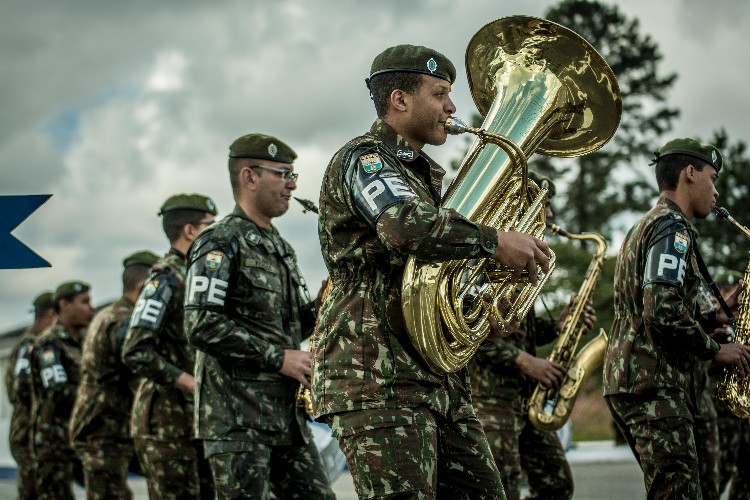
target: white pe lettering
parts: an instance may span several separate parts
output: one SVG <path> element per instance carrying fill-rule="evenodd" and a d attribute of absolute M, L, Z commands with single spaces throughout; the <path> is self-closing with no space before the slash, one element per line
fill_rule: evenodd
<path fill-rule="evenodd" d="M 216 278 L 209 278 L 202 276 L 193 276 L 189 286 L 189 297 L 192 304 L 198 303 L 196 297 L 199 293 L 207 292 L 207 302 L 215 305 L 223 306 L 225 302 L 226 292 L 228 285 L 227 281 Z"/>
<path fill-rule="evenodd" d="M 376 212 L 378 208 L 374 200 L 378 195 L 382 194 L 385 190 L 384 184 L 379 180 L 374 180 L 365 187 L 362 192 L 364 198 L 373 212 Z"/>
<path fill-rule="evenodd" d="M 398 177 L 388 177 L 383 179 L 393 194 L 398 197 L 410 196 L 414 194 L 410 189 L 404 182 L 402 178 Z"/>
<path fill-rule="evenodd" d="M 30 367 L 30 363 L 28 358 L 18 358 L 16 364 L 15 363 L 14 374 L 19 375 L 28 371 Z"/>
<path fill-rule="evenodd" d="M 48 367 L 43 368 L 41 372 L 42 380 L 43 384 L 45 388 L 49 388 L 53 384 L 66 383 L 68 379 L 65 371 L 61 364 L 55 364 L 54 366 Z"/>
<path fill-rule="evenodd" d="M 685 260 L 681 259 L 669 254 L 661 254 L 659 260 L 657 272 L 657 276 L 665 276 L 665 270 L 678 270 L 678 274 L 677 278 L 680 283 L 684 280 L 685 272 Z"/>
<path fill-rule="evenodd" d="M 164 305 L 162 302 L 152 299 L 140 299 L 135 306 L 133 317 L 145 320 L 152 323 L 156 323 L 160 312 Z"/>

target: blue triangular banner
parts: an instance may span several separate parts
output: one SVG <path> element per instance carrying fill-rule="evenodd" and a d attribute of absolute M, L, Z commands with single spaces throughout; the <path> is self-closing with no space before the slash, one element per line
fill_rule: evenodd
<path fill-rule="evenodd" d="M 52 195 L 25 195 L 21 196 L 0 196 L 0 269 L 15 269 L 51 267 L 50 263 L 42 258 L 27 246 L 10 234 L 18 226 L 32 213 L 40 206 L 48 200 Z"/>

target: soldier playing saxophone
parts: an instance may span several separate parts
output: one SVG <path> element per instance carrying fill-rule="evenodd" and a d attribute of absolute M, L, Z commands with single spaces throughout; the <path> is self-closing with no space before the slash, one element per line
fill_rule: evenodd
<path fill-rule="evenodd" d="M 480 349 L 469 366 L 472 380 L 472 400 L 490 445 L 495 462 L 500 472 L 508 500 L 520 498 L 522 470 L 528 478 L 531 498 L 570 499 L 574 488 L 571 471 L 561 444 L 554 432 L 536 429 L 529 420 L 525 404 L 538 382 L 550 387 L 558 387 L 562 382 L 566 370 L 559 364 L 536 356 L 536 346 L 555 341 L 570 307 L 570 303 L 557 321 L 538 317 L 531 310 L 522 325 L 507 337 Z M 548 200 L 555 194 L 555 185 L 548 179 L 530 171 L 529 176 L 542 188 L 548 189 L 547 222 L 554 216 Z M 594 309 L 587 306 L 581 320 L 589 330 L 596 320 Z"/>
<path fill-rule="evenodd" d="M 709 317 L 699 316 L 698 299 L 700 294 L 699 253 L 692 218 L 706 218 L 715 206 L 718 193 L 714 186 L 722 165 L 722 156 L 716 147 L 690 139 L 675 139 L 663 146 L 656 154 L 656 179 L 660 194 L 657 204 L 636 223 L 625 238 L 616 263 L 614 296 L 615 316 L 608 340 L 604 363 L 604 394 L 616 423 L 626 438 L 642 469 L 649 498 L 702 498 L 693 425 L 696 412 L 697 393 L 694 375 L 696 362 L 712 359 L 722 365 L 734 365 L 743 377 L 750 374 L 750 348 L 734 343 L 718 344 L 705 333 L 730 320 L 721 309 Z M 738 292 L 725 301 L 734 312 L 738 306 Z"/>

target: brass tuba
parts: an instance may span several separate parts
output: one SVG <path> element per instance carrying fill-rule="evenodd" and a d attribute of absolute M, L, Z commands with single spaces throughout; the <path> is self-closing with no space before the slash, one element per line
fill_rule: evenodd
<path fill-rule="evenodd" d="M 750 418 L 750 377 L 743 379 L 735 367 L 726 369 L 724 380 L 718 383 L 716 389 L 718 397 L 726 403 L 732 413 L 741 418 Z M 743 288 L 744 300 L 740 305 L 737 317 L 734 324 L 735 334 L 735 342 L 744 345 L 750 345 L 750 302 L 748 298 L 750 279 L 750 262 L 743 275 Z M 717 207 L 714 211 L 721 218 L 730 222 L 745 236 L 750 240 L 750 229 L 736 221 L 724 207 Z"/>
<path fill-rule="evenodd" d="M 546 388 L 541 383 L 537 385 L 529 401 L 528 418 L 534 426 L 542 430 L 552 431 L 561 428 L 568 419 L 580 390 L 583 380 L 602 364 L 607 338 L 604 329 L 600 329 L 599 334 L 585 345 L 576 356 L 576 351 L 579 343 L 585 332 L 585 327 L 580 324 L 580 320 L 593 292 L 606 257 L 607 243 L 600 235 L 592 233 L 573 234 L 563 230 L 558 226 L 549 224 L 550 231 L 571 239 L 593 241 L 596 246 L 596 251 L 589 265 L 583 282 L 577 294 L 548 360 L 562 365 L 566 373 L 560 386 L 556 388 Z"/>
<path fill-rule="evenodd" d="M 556 157 L 574 157 L 596 151 L 611 138 L 618 126 L 622 105 L 619 89 L 614 74 L 594 48 L 576 33 L 551 21 L 525 16 L 515 16 L 496 20 L 481 28 L 470 41 L 466 54 L 467 77 L 474 102 L 485 119 L 481 129 L 468 128 L 458 120 L 447 120 L 446 129 L 451 134 L 470 132 L 478 135 L 448 189 L 443 206 L 455 210 L 472 221 L 506 231 L 516 230 L 540 238 L 544 237 L 546 192 L 527 178 L 527 159 L 535 152 Z M 464 367 L 490 332 L 488 316 L 491 312 L 505 329 L 526 315 L 547 278 L 539 269 L 538 285 L 511 282 L 512 270 L 500 267 L 493 259 L 453 261 L 438 264 L 421 262 L 412 257 L 407 263 L 402 284 L 402 306 L 410 339 L 430 369 L 437 374 L 454 372 Z M 506 311 L 499 311 L 496 305 L 500 299 L 511 307 Z M 479 298 L 488 295 L 493 299 L 486 301 Z M 549 272 L 555 263 L 552 255 Z"/>

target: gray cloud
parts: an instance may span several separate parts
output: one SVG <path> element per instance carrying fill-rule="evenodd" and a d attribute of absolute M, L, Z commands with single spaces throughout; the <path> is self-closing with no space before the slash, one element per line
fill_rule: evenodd
<path fill-rule="evenodd" d="M 226 171 L 226 149 L 233 139 L 252 130 L 279 135 L 298 151 L 299 196 L 317 201 L 322 172 L 332 153 L 349 138 L 366 130 L 375 116 L 363 82 L 373 57 L 387 46 L 402 43 L 430 45 L 445 53 L 460 69 L 453 93 L 460 116 L 468 117 L 474 109 L 461 69 L 468 40 L 481 26 L 499 17 L 516 13 L 541 16 L 552 0 L 526 1 L 520 7 L 491 0 L 448 1 L 444 0 L 357 2 L 342 0 L 323 1 L 125 2 L 21 2 L 1 0 L 0 41 L 3 119 L 0 123 L 0 194 L 53 193 L 53 197 L 13 233 L 53 264 L 51 269 L 4 271 L 0 287 L 0 330 L 28 322 L 28 305 L 38 291 L 75 277 L 91 282 L 96 304 L 118 296 L 121 259 L 141 247 L 163 252 L 167 247 L 156 212 L 165 198 L 176 192 L 200 192 L 214 197 L 223 216 L 233 207 Z M 738 43 L 748 30 L 747 8 L 741 1 L 704 5 L 697 1 L 654 4 L 645 0 L 617 1 L 624 12 L 641 17 L 643 31 L 651 34 L 665 54 L 664 67 L 682 75 L 670 102 L 684 110 L 676 133 L 707 136 L 718 126 L 726 125 L 732 137 L 747 137 L 742 83 L 747 79 Z M 295 205 L 278 222 L 279 229 L 298 249 L 302 269 L 313 292 L 325 274 L 313 216 Z M 454 138 L 445 146 L 429 153 L 444 164 L 457 155 L 464 142 Z M 710 28 L 693 22 L 713 18 Z"/>

